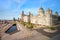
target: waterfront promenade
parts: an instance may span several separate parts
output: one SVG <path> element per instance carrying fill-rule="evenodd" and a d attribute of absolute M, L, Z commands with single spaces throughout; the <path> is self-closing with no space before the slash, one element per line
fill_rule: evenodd
<path fill-rule="evenodd" d="M 42 33 L 38 33 L 38 32 L 34 30 L 30 30 L 28 29 L 24 26 L 18 22 L 17 23 L 21 28 L 22 26 L 22 30 L 20 30 L 20 31 L 13 34 L 12 35 L 8 34 L 5 33 L 5 36 L 2 37 L 2 40 L 49 40 L 50 38 L 41 34 Z"/>

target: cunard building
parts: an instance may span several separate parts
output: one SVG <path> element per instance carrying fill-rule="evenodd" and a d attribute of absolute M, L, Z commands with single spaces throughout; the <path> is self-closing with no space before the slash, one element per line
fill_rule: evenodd
<path fill-rule="evenodd" d="M 42 7 L 41 7 L 38 12 L 36 16 L 34 16 L 33 13 L 32 15 L 30 11 L 29 14 L 30 15 L 25 15 L 23 10 L 22 12 L 21 19 L 25 22 L 30 22 L 34 24 L 44 25 L 49 26 L 54 25 L 58 23 L 58 12 L 55 12 L 53 16 L 52 11 L 51 9 L 47 9 L 46 11 L 46 13 Z"/>

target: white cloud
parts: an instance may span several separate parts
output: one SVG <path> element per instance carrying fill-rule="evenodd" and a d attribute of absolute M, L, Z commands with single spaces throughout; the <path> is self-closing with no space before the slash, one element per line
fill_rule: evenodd
<path fill-rule="evenodd" d="M 14 3 L 18 3 L 18 5 L 16 9 L 19 8 L 20 10 L 20 7 L 27 1 L 25 0 L 5 0 L 7 1 L 2 1 L 1 5 L 2 9 L 7 10 L 11 9 L 11 5 Z"/>

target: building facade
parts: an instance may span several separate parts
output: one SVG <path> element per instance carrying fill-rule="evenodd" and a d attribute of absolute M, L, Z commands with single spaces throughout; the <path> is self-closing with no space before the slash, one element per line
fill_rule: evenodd
<path fill-rule="evenodd" d="M 22 12 L 21 19 L 25 22 L 30 22 L 34 24 L 44 25 L 49 26 L 50 26 L 54 25 L 58 23 L 58 12 L 55 12 L 54 16 L 52 13 L 52 10 L 51 9 L 47 9 L 46 11 L 46 13 L 42 7 L 39 9 L 39 10 L 37 15 L 35 17 L 33 14 L 32 15 L 30 11 L 29 14 L 30 15 L 25 15 L 23 10 Z"/>

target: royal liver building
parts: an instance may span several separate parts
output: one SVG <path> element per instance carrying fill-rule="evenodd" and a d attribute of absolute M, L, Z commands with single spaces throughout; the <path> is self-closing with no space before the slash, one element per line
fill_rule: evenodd
<path fill-rule="evenodd" d="M 44 25 L 49 26 L 58 24 L 58 12 L 55 12 L 53 16 L 52 11 L 51 9 L 47 9 L 46 11 L 46 13 L 42 7 L 41 7 L 38 12 L 36 16 L 34 16 L 33 13 L 32 15 L 30 11 L 29 14 L 30 15 L 26 15 L 25 16 L 24 11 L 22 11 L 21 20 L 23 20 L 25 22 L 30 22 L 34 24 Z"/>

